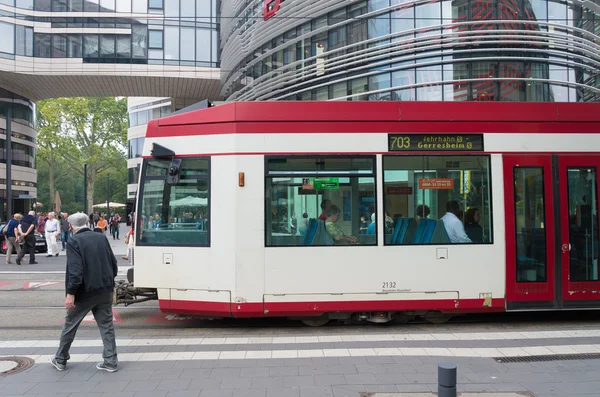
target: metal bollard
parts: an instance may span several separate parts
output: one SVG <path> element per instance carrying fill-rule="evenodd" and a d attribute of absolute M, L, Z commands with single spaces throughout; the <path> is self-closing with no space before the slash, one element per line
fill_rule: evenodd
<path fill-rule="evenodd" d="M 438 397 L 457 397 L 457 390 L 456 386 L 457 382 L 457 365 L 447 363 L 438 364 Z"/>

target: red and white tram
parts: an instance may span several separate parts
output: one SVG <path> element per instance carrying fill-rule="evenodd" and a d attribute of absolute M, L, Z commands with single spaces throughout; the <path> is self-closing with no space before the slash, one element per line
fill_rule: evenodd
<path fill-rule="evenodd" d="M 147 131 L 136 213 L 135 286 L 156 289 L 162 311 L 211 317 L 294 317 L 313 325 L 353 317 L 380 323 L 397 316 L 422 315 L 432 321 L 442 321 L 452 314 L 489 311 L 583 309 L 600 308 L 598 190 L 600 163 L 600 104 L 509 103 L 285 102 L 232 103 L 151 121 Z"/>

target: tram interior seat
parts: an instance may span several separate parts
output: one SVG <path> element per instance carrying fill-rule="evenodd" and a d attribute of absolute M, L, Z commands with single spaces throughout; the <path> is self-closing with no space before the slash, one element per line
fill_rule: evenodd
<path fill-rule="evenodd" d="M 391 239 L 389 243 L 393 245 L 424 244 L 449 244 L 450 241 L 445 228 L 441 220 L 421 219 L 418 224 L 415 218 L 398 218 Z"/>
<path fill-rule="evenodd" d="M 310 219 L 305 236 L 303 241 L 303 245 L 316 245 L 320 246 L 327 245 L 333 245 L 333 240 L 330 235 L 327 231 L 324 221 L 316 219 Z"/>

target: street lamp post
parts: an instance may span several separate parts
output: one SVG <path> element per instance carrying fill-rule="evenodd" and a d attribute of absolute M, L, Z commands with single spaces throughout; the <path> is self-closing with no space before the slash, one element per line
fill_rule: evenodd
<path fill-rule="evenodd" d="M 108 217 L 110 213 L 109 205 L 110 199 L 110 174 L 107 174 L 107 184 L 106 193 L 107 191 L 106 202 L 106 216 Z M 107 220 L 108 222 L 108 219 Z"/>
<path fill-rule="evenodd" d="M 83 212 L 87 215 L 89 215 L 88 208 L 87 189 L 87 164 L 84 164 L 84 190 L 84 204 L 83 208 L 84 208 Z"/>
<path fill-rule="evenodd" d="M 11 126 L 12 122 L 12 103 L 9 103 L 7 108 L 6 127 L 6 182 L 7 216 L 6 220 L 8 221 L 13 213 L 12 181 L 12 130 Z"/>

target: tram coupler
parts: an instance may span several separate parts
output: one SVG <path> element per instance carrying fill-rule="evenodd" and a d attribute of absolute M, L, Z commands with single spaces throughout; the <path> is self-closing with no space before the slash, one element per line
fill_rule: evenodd
<path fill-rule="evenodd" d="M 113 295 L 113 305 L 117 305 L 121 304 L 128 306 L 135 303 L 139 303 L 154 300 L 158 300 L 157 290 L 152 288 L 137 288 L 131 283 L 121 280 L 116 283 Z"/>

